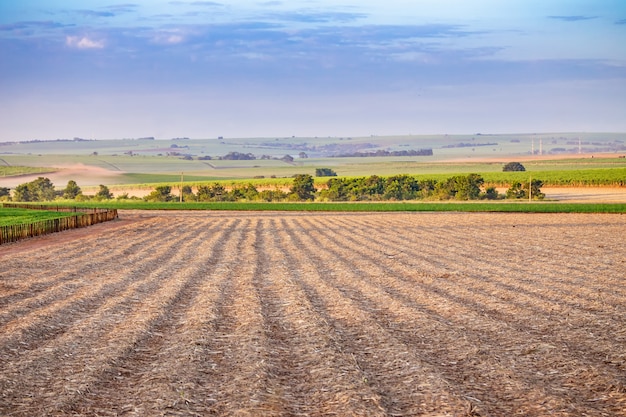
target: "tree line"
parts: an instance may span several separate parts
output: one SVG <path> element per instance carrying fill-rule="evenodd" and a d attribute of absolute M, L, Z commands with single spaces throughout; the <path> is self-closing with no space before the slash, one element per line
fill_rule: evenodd
<path fill-rule="evenodd" d="M 0 187 L 0 199 L 13 201 L 26 202 L 37 202 L 52 201 L 58 199 L 75 200 L 80 201 L 95 200 L 99 201 L 112 199 L 113 195 L 106 185 L 99 185 L 99 189 L 96 194 L 92 196 L 84 195 L 75 180 L 68 181 L 67 185 L 64 189 L 58 190 L 49 178 L 39 177 L 31 182 L 18 185 L 11 196 L 10 189 L 5 187 Z"/>
<path fill-rule="evenodd" d="M 479 174 L 457 175 L 440 181 L 434 180 L 420 180 L 410 175 L 397 175 L 386 177 L 374 175 L 368 177 L 348 178 L 332 177 L 325 183 L 325 187 L 316 188 L 313 176 L 306 174 L 294 175 L 292 185 L 288 190 L 276 189 L 259 190 L 251 183 L 232 187 L 228 189 L 219 183 L 199 185 L 194 192 L 191 186 L 185 185 L 174 194 L 171 186 L 167 185 L 158 186 L 142 200 L 156 202 L 191 201 L 206 202 L 237 201 L 386 201 L 429 200 L 470 200 L 525 199 L 532 198 L 537 200 L 545 197 L 540 188 L 543 184 L 541 180 L 536 179 L 525 183 L 517 182 L 511 185 L 505 194 L 501 194 L 493 187 L 484 187 L 484 180 Z M 16 187 L 12 197 L 8 188 L 0 188 L 0 199 L 25 202 L 37 202 L 61 199 L 81 201 L 94 200 L 100 201 L 113 199 L 113 195 L 105 185 L 100 185 L 97 193 L 92 196 L 84 195 L 81 189 L 75 181 L 70 180 L 64 189 L 57 190 L 48 178 L 40 177 L 35 180 Z M 129 199 L 127 193 L 117 196 L 118 200 Z"/>

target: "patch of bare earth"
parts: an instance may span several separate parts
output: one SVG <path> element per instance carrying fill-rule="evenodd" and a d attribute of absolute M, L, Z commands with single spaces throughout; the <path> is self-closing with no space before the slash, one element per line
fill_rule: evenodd
<path fill-rule="evenodd" d="M 119 221 L 0 246 L 0 415 L 150 416 L 154 415 L 321 416 L 332 415 L 391 416 L 501 416 L 609 416 L 626 415 L 626 216 L 615 214 L 529 214 L 435 213 L 349 214 L 121 211 Z"/>
<path fill-rule="evenodd" d="M 122 172 L 95 166 L 79 163 L 68 165 L 58 165 L 53 167 L 57 171 L 46 173 L 4 177 L 0 177 L 0 186 L 13 188 L 18 185 L 32 181 L 40 177 L 45 177 L 50 179 L 58 189 L 64 188 L 69 180 L 74 180 L 81 186 L 95 185 L 111 183 L 115 177 L 119 176 Z"/>

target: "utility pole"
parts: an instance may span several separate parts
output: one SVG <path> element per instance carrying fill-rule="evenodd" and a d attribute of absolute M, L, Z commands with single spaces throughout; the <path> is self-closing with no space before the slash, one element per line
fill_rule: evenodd
<path fill-rule="evenodd" d="M 532 202 L 532 176 L 530 176 L 529 179 L 529 203 Z"/>
<path fill-rule="evenodd" d="M 181 172 L 181 179 L 179 191 L 179 202 L 182 203 L 183 201 L 183 176 L 184 174 L 185 173 Z"/>

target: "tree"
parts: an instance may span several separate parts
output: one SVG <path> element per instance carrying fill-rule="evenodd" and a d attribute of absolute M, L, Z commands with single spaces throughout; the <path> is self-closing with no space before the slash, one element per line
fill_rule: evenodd
<path fill-rule="evenodd" d="M 399 200 L 408 200 L 415 199 L 420 189 L 418 181 L 414 177 L 402 174 L 404 175 L 397 175 L 387 178 L 385 186 L 384 196 L 386 199 Z"/>
<path fill-rule="evenodd" d="M 543 184 L 542 180 L 535 179 L 531 181 L 531 184 L 532 198 L 538 200 L 542 200 L 545 198 L 545 194 L 541 192 L 540 188 Z"/>
<path fill-rule="evenodd" d="M 13 199 L 16 201 L 27 202 L 34 201 L 27 184 L 21 184 L 17 186 L 16 186 Z"/>
<path fill-rule="evenodd" d="M 56 196 L 53 183 L 48 178 L 38 177 L 37 179 L 28 183 L 18 185 L 15 190 L 14 199 L 15 201 L 30 202 L 49 201 L 54 200 L 55 196 Z"/>
<path fill-rule="evenodd" d="M 172 201 L 174 197 L 171 194 L 171 186 L 157 186 L 151 193 L 144 198 L 145 201 L 160 202 L 165 202 Z"/>
<path fill-rule="evenodd" d="M 218 183 L 214 183 L 213 185 L 202 185 L 198 186 L 197 195 L 198 201 L 223 201 L 227 198 L 227 193 L 225 189 L 222 185 Z"/>
<path fill-rule="evenodd" d="M 0 187 L 0 200 L 10 200 L 10 189 L 6 187 Z"/>
<path fill-rule="evenodd" d="M 294 177 L 294 181 L 292 186 L 290 190 L 290 194 L 296 197 L 300 200 L 314 200 L 314 194 L 317 190 L 314 186 L 314 180 L 312 176 L 307 174 L 299 174 Z"/>
<path fill-rule="evenodd" d="M 273 190 L 264 190 L 260 192 L 258 198 L 264 201 L 269 201 L 267 202 L 276 201 L 280 201 L 284 200 L 287 196 L 287 194 L 281 190 L 280 189 L 277 189 Z"/>
<path fill-rule="evenodd" d="M 503 166 L 503 172 L 514 172 L 525 171 L 525 168 L 521 163 L 517 162 L 509 162 Z"/>
<path fill-rule="evenodd" d="M 461 183 L 456 198 L 463 200 L 474 200 L 479 198 L 481 190 L 481 187 L 484 183 L 484 179 L 478 174 L 468 174 L 465 178 Z"/>
<path fill-rule="evenodd" d="M 99 200 L 106 200 L 111 199 L 113 198 L 113 194 L 112 194 L 107 186 L 100 184 L 99 187 L 99 191 L 96 193 L 95 198 Z"/>
<path fill-rule="evenodd" d="M 437 183 L 435 190 L 436 195 L 441 199 L 471 200 L 478 199 L 480 196 L 481 187 L 484 182 L 483 178 L 477 174 L 470 174 L 466 176 L 453 176 L 444 181 Z"/>
<path fill-rule="evenodd" d="M 329 168 L 316 168 L 315 175 L 317 177 L 322 177 L 337 176 L 337 173 L 333 170 Z"/>
<path fill-rule="evenodd" d="M 531 194 L 529 197 L 529 183 L 527 182 L 523 183 L 517 182 L 511 185 L 511 187 L 507 190 L 506 195 L 506 199 L 527 199 L 531 197 L 536 200 L 541 200 L 545 198 L 545 194 L 541 192 L 540 188 L 543 184 L 541 180 L 534 179 L 530 181 L 530 188 Z"/>
<path fill-rule="evenodd" d="M 510 186 L 506 193 L 506 198 L 509 199 L 520 199 L 527 198 L 527 193 L 526 191 L 520 182 L 515 182 Z"/>
<path fill-rule="evenodd" d="M 239 152 L 233 151 L 220 158 L 220 159 L 227 160 L 254 160 L 257 158 L 251 153 L 244 154 Z"/>
<path fill-rule="evenodd" d="M 80 188 L 74 180 L 70 180 L 67 185 L 65 189 L 63 191 L 63 198 L 68 199 L 76 199 L 77 196 L 82 194 L 82 190 Z"/>
<path fill-rule="evenodd" d="M 244 200 L 249 200 L 249 201 L 257 199 L 259 195 L 258 191 L 254 185 L 250 183 L 242 187 L 236 187 L 231 190 L 230 194 L 233 201 Z"/>
<path fill-rule="evenodd" d="M 385 180 L 377 175 L 372 175 L 364 180 L 362 183 L 362 190 L 369 200 L 377 200 L 381 198 L 385 191 Z"/>
<path fill-rule="evenodd" d="M 499 194 L 495 187 L 487 187 L 483 196 L 483 197 L 488 200 L 495 200 L 499 198 Z"/>
<path fill-rule="evenodd" d="M 320 191 L 320 198 L 325 200 L 336 201 L 344 201 L 348 199 L 346 184 L 346 180 L 339 178 L 332 178 L 327 181 L 327 188 Z"/>
<path fill-rule="evenodd" d="M 184 185 L 181 190 L 182 196 L 182 200 L 185 201 L 196 201 L 197 199 L 193 192 L 192 188 L 188 185 Z"/>

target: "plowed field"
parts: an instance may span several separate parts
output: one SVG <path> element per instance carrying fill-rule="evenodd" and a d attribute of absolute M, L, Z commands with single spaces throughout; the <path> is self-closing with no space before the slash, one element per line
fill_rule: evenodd
<path fill-rule="evenodd" d="M 211 415 L 268 416 L 626 416 L 626 216 L 606 214 L 527 214 L 405 213 L 383 214 L 183 212 L 121 212 L 117 221 L 0 247 L 0 416 L 75 415 L 106 416 Z"/>

